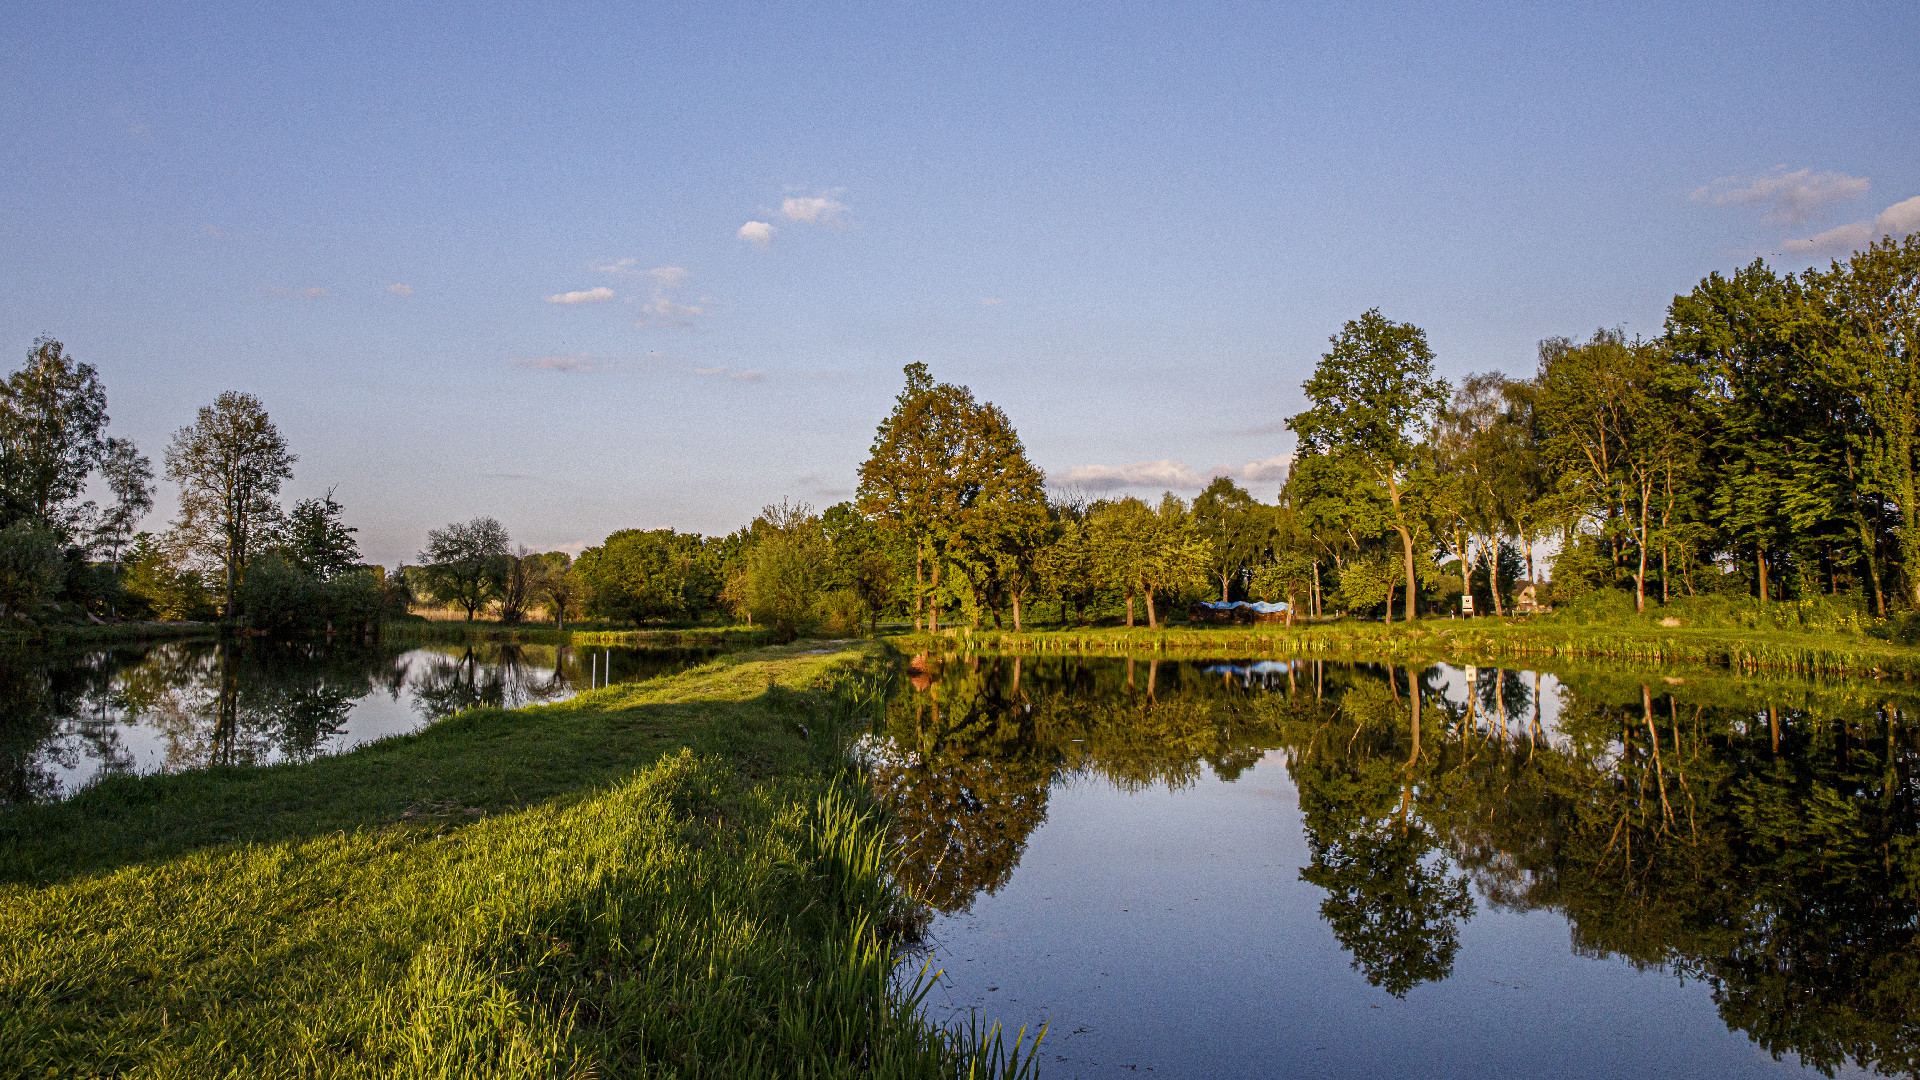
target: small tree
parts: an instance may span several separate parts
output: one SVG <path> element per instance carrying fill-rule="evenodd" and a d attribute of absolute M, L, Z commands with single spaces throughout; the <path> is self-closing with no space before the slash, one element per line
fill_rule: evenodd
<path fill-rule="evenodd" d="M 1288 550 L 1279 553 L 1253 575 L 1250 587 L 1252 593 L 1266 603 L 1273 603 L 1284 597 L 1288 605 L 1286 624 L 1292 627 L 1300 596 L 1312 590 L 1313 566 L 1311 558 L 1304 551 Z"/>
<path fill-rule="evenodd" d="M 282 481 L 290 477 L 295 459 L 259 401 L 253 395 L 229 391 L 199 411 L 195 424 L 177 431 L 165 454 L 165 476 L 180 486 L 180 516 L 173 525 L 182 544 L 218 565 L 223 572 L 224 612 L 229 618 L 237 614 L 238 589 L 247 563 L 280 517 L 276 500 Z"/>
<path fill-rule="evenodd" d="M 280 546 L 286 561 L 314 580 L 325 582 L 355 567 L 360 562 L 360 553 L 353 535 L 357 530 L 341 521 L 342 506 L 334 500 L 331 487 L 321 498 L 300 500 L 288 515 L 282 529 Z"/>
<path fill-rule="evenodd" d="M 105 393 L 91 364 L 76 363 L 58 340 L 37 338 L 24 366 L 0 384 L 0 524 L 22 519 L 66 534 L 71 523 L 63 511 L 84 489 L 89 473 L 102 462 L 109 448 L 103 434 L 108 422 Z"/>
<path fill-rule="evenodd" d="M 92 530 L 91 545 L 96 552 L 106 555 L 117 573 L 122 552 L 132 540 L 139 521 L 152 509 L 154 489 L 151 463 L 129 440 L 110 438 L 100 470 L 115 498 L 115 504 L 102 513 Z"/>
<path fill-rule="evenodd" d="M 564 629 L 567 617 L 579 607 L 584 589 L 572 566 L 572 560 L 566 552 L 555 551 L 530 556 L 533 575 L 532 591 L 535 597 L 545 606 L 557 629 Z"/>
<path fill-rule="evenodd" d="M 524 621 L 531 607 L 538 602 L 537 587 L 540 570 L 539 557 L 522 545 L 516 552 L 508 556 L 503 570 L 498 597 L 500 621 L 512 625 Z"/>
<path fill-rule="evenodd" d="M 818 519 L 807 505 L 792 506 L 784 501 L 778 506 L 766 506 L 754 530 L 760 536 L 739 570 L 736 588 L 730 590 L 751 618 L 755 618 L 772 631 L 779 641 L 786 642 L 811 631 L 820 621 L 822 593 L 828 570 L 828 555 Z"/>
<path fill-rule="evenodd" d="M 422 577 L 436 599 L 455 604 L 465 610 L 467 621 L 472 621 L 477 611 L 499 595 L 507 569 L 509 536 L 498 521 L 490 517 L 477 517 L 466 523 L 451 523 L 444 529 L 429 530 L 427 547 L 420 554 Z"/>

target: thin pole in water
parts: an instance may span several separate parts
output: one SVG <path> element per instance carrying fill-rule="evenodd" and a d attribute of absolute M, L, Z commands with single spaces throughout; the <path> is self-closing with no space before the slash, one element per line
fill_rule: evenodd
<path fill-rule="evenodd" d="M 589 690 L 593 689 L 597 687 L 598 668 L 598 654 L 590 654 L 590 679 Z"/>

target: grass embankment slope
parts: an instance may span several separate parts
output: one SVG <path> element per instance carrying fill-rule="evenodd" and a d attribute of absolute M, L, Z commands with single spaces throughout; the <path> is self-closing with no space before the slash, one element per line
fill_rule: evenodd
<path fill-rule="evenodd" d="M 64 803 L 0 812 L 0 1076 L 305 1076 L 464 1077 L 952 1075 L 963 1059 L 962 1039 L 934 1031 L 890 984 L 888 932 L 911 916 L 884 873 L 882 836 L 845 778 L 843 730 L 878 706 L 882 659 L 876 650 L 786 648 L 736 654 L 673 677 L 592 692 L 557 706 L 463 713 L 419 733 L 306 764 L 110 780 Z"/>
<path fill-rule="evenodd" d="M 608 624 L 584 623 L 562 629 L 526 623 L 510 625 L 488 620 L 470 622 L 408 619 L 388 622 L 381 627 L 384 639 L 397 642 L 536 644 L 654 649 L 736 649 L 771 643 L 773 637 L 761 627 L 725 626 L 660 629 L 627 629 Z"/>
<path fill-rule="evenodd" d="M 981 649 L 1109 655 L 1167 654 L 1197 659 L 1263 656 L 1496 662 L 1531 658 L 1608 659 L 1667 664 L 1701 664 L 1743 671 L 1773 671 L 1797 674 L 1889 675 L 1920 680 L 1920 649 L 1874 636 L 1873 629 L 1891 632 L 1866 620 L 1812 618 L 1797 605 L 1676 604 L 1640 615 L 1609 611 L 1523 618 L 1425 619 L 1390 624 L 1352 619 L 1296 624 L 1212 625 L 1041 630 L 1021 633 L 962 629 L 899 636 L 896 643 L 909 651 Z M 1661 626 L 1662 618 L 1679 622 L 1679 626 Z"/>

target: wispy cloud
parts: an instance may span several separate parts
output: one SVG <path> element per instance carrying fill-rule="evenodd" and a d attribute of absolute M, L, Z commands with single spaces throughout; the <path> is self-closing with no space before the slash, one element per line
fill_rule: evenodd
<path fill-rule="evenodd" d="M 732 381 L 751 382 L 759 382 L 765 380 L 765 373 L 756 369 L 735 369 L 722 365 L 707 367 L 695 367 L 690 370 L 695 375 L 707 377 L 723 377 Z"/>
<path fill-rule="evenodd" d="M 1885 235 L 1898 239 L 1920 230 L 1920 195 L 1890 206 L 1870 220 L 1858 221 L 1836 227 L 1807 238 L 1786 240 L 1784 249 L 1795 254 L 1840 256 L 1865 248 Z"/>
<path fill-rule="evenodd" d="M 591 354 L 582 353 L 571 356 L 521 356 L 509 357 L 506 362 L 515 367 L 525 367 L 531 371 L 563 371 L 567 373 L 585 373 L 589 371 L 607 371 L 607 364 Z"/>
<path fill-rule="evenodd" d="M 410 284 L 398 283 L 387 285 L 386 291 L 392 294 L 404 296 L 411 296 L 415 294 L 414 288 Z"/>
<path fill-rule="evenodd" d="M 992 307 L 1002 305 L 1005 301 L 1001 298 L 983 298 L 981 302 L 983 307 Z"/>
<path fill-rule="evenodd" d="M 267 288 L 272 295 L 289 296 L 296 296 L 301 298 L 314 299 L 326 298 L 331 295 L 326 288 L 317 286 L 302 288 L 275 285 Z"/>
<path fill-rule="evenodd" d="M 1806 221 L 1822 206 L 1855 198 L 1865 194 L 1872 184 L 1869 179 L 1832 171 L 1815 172 L 1806 168 L 1790 171 L 1784 166 L 1778 166 L 1767 174 L 1750 180 L 1737 177 L 1722 177 L 1691 192 L 1693 200 L 1721 206 L 1744 205 L 1767 207 L 1762 220 L 1770 224 L 1798 224 Z"/>
<path fill-rule="evenodd" d="M 614 299 L 617 293 L 609 287 L 600 286 L 589 289 L 555 294 L 545 298 L 547 302 L 558 305 L 577 305 L 603 302 Z"/>
<path fill-rule="evenodd" d="M 631 257 L 589 265 L 591 269 L 600 273 L 623 277 L 635 276 L 643 271 L 638 270 L 638 260 Z"/>
<path fill-rule="evenodd" d="M 837 227 L 845 224 L 845 216 L 849 208 L 834 198 L 824 195 L 784 198 L 781 207 L 781 214 L 788 220 L 826 227 Z"/>
<path fill-rule="evenodd" d="M 776 227 L 769 223 L 760 221 L 748 221 L 739 228 L 736 235 L 740 239 L 761 247 L 768 246 L 777 231 Z"/>
<path fill-rule="evenodd" d="M 1241 465 L 1217 465 L 1205 470 L 1196 469 L 1181 461 L 1166 459 L 1133 462 L 1121 465 L 1092 464 L 1075 466 L 1060 474 L 1048 473 L 1047 480 L 1050 485 L 1076 487 L 1091 492 L 1109 492 L 1128 489 L 1190 491 L 1202 489 L 1215 477 L 1226 476 L 1248 483 L 1265 483 L 1283 481 L 1287 475 L 1293 455 L 1284 454 L 1268 458 L 1251 460 Z"/>

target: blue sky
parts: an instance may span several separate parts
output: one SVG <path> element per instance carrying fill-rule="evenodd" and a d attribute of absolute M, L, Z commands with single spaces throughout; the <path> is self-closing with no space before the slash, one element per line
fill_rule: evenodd
<path fill-rule="evenodd" d="M 1156 493 L 1229 467 L 1270 500 L 1290 438 L 1280 429 L 1328 336 L 1369 307 L 1427 328 L 1444 373 L 1531 370 L 1538 339 L 1614 325 L 1655 334 L 1672 294 L 1760 255 L 1789 270 L 1824 259 L 1867 230 L 1920 228 L 1920 6 L 1912 4 L 1389 5 L 1243 4 L 307 6 L 11 4 L 0 10 L 0 353 L 12 367 L 42 332 L 101 369 L 115 423 L 157 461 L 170 433 L 226 388 L 261 396 L 300 456 L 289 497 L 335 489 L 372 560 L 410 559 L 429 527 L 486 513 L 534 548 L 592 544 L 622 526 L 729 531 L 783 495 L 822 506 L 843 498 L 910 361 L 1005 407 L 1041 468 L 1093 488 Z"/>

